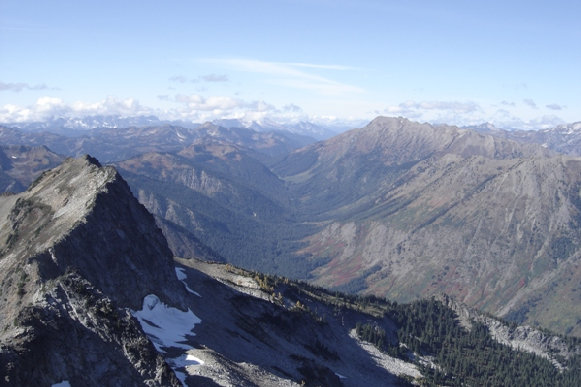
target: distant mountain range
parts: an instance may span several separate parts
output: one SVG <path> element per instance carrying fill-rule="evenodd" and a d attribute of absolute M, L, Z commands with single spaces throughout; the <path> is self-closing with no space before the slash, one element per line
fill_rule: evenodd
<path fill-rule="evenodd" d="M 483 133 L 487 133 L 499 137 L 510 139 L 524 143 L 531 143 L 540 144 L 545 147 L 556 151 L 563 154 L 577 156 L 581 156 L 581 122 L 577 122 L 572 124 L 562 125 L 550 129 L 530 130 L 510 130 L 498 129 L 491 125 L 483 125 L 471 128 Z"/>
<path fill-rule="evenodd" d="M 266 132 L 259 132 L 252 129 L 240 128 L 230 129 L 208 123 L 194 128 L 187 128 L 169 125 L 159 126 L 112 128 L 104 128 L 81 131 L 76 131 L 71 134 L 60 134 L 49 131 L 28 131 L 21 129 L 0 126 L 0 143 L 11 145 L 46 146 L 53 151 L 64 155 L 75 156 L 90 154 L 105 162 L 117 161 L 126 159 L 149 152 L 176 152 L 202 138 L 225 140 L 253 151 L 258 158 L 276 159 L 285 155 L 292 150 L 314 142 L 313 138 L 307 137 L 289 132 L 274 131 Z"/>
<path fill-rule="evenodd" d="M 575 156 L 579 123 L 540 132 L 501 131 L 487 126 L 473 129 L 416 123 L 402 118 L 379 117 L 363 128 L 351 130 L 318 143 L 287 132 L 265 132 L 207 124 L 191 129 L 173 126 L 92 130 L 75 137 L 1 127 L 0 142 L 8 144 L 44 145 L 62 155 L 89 153 L 116 166 L 142 204 L 155 216 L 174 254 L 229 262 L 250 269 L 308 280 L 318 285 L 350 292 L 387 296 L 400 302 L 445 293 L 471 306 L 514 321 L 535 324 L 569 334 L 581 336 L 581 290 L 577 285 L 581 278 L 581 174 L 581 159 Z"/>
<path fill-rule="evenodd" d="M 40 122 L 12 123 L 0 123 L 1 126 L 37 132 L 44 131 L 71 136 L 78 135 L 80 131 L 96 129 L 116 129 L 134 127 L 150 127 L 171 126 L 189 129 L 194 129 L 204 124 L 178 120 L 162 120 L 155 116 L 144 116 L 126 117 L 110 115 L 96 115 L 81 118 L 77 117 L 65 118 L 59 117 Z M 331 137 L 351 127 L 352 123 L 337 122 L 332 124 L 322 125 L 306 121 L 291 122 L 283 124 L 272 120 L 252 121 L 245 121 L 237 119 L 219 119 L 211 123 L 227 129 L 238 128 L 255 130 L 259 132 L 290 132 L 297 135 L 309 137 L 319 140 Z"/>

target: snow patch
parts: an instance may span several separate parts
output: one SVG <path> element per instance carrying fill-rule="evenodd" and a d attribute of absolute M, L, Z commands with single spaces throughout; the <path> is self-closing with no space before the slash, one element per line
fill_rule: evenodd
<path fill-rule="evenodd" d="M 370 343 L 360 340 L 357 336 L 355 329 L 352 329 L 349 334 L 350 337 L 354 339 L 361 348 L 371 355 L 371 357 L 377 365 L 385 369 L 392 374 L 398 376 L 405 375 L 410 376 L 413 378 L 418 378 L 422 376 L 420 372 L 415 364 L 406 362 L 401 359 L 392 357 L 380 351 Z"/>
<path fill-rule="evenodd" d="M 191 348 L 189 345 L 185 344 L 187 335 L 194 335 L 193 331 L 195 324 L 202 322 L 189 308 L 187 312 L 165 305 L 155 294 L 150 294 L 144 298 L 142 310 L 138 311 L 133 311 L 133 316 L 138 319 L 144 331 L 153 343 L 157 351 L 163 354 L 166 351 L 162 348 L 182 348 L 187 350 Z"/>
<path fill-rule="evenodd" d="M 176 275 L 179 281 L 181 281 L 185 287 L 187 291 L 199 297 L 201 297 L 201 295 L 189 287 L 186 282 L 187 279 L 187 275 L 185 273 L 185 269 L 176 267 L 175 269 Z"/>
<path fill-rule="evenodd" d="M 175 308 L 165 305 L 155 294 L 151 294 L 144 297 L 142 310 L 136 311 L 132 311 L 132 315 L 139 321 L 144 331 L 153 344 L 157 351 L 163 355 L 166 355 L 166 350 L 170 348 L 177 349 L 183 349 L 187 351 L 174 358 L 165 358 L 167 362 L 172 368 L 180 381 L 185 386 L 186 373 L 184 372 L 186 366 L 197 365 L 201 365 L 205 363 L 189 353 L 193 348 L 187 344 L 187 335 L 194 335 L 193 329 L 195 325 L 202 321 L 189 309 L 185 312 Z"/>
<path fill-rule="evenodd" d="M 340 379 L 347 379 L 347 377 L 340 374 L 336 372 L 334 374 Z"/>
<path fill-rule="evenodd" d="M 51 387 L 71 387 L 70 382 L 68 380 L 64 380 L 58 383 L 54 384 L 53 383 Z"/>
<path fill-rule="evenodd" d="M 171 366 L 175 373 L 177 378 L 181 381 L 184 386 L 185 384 L 186 373 L 181 371 L 176 371 L 179 369 L 184 369 L 189 366 L 198 365 L 203 365 L 205 362 L 189 353 L 185 353 L 178 357 L 171 359 L 167 359 L 168 364 Z"/>

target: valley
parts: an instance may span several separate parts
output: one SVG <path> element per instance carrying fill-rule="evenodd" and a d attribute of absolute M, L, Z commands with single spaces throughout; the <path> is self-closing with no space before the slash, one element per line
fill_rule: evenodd
<path fill-rule="evenodd" d="M 519 134 L 496 136 L 496 132 L 416 123 L 405 119 L 379 117 L 363 128 L 351 130 L 337 136 L 305 146 L 291 133 L 267 133 L 244 129 L 225 129 L 209 123 L 193 129 L 170 127 L 102 130 L 63 142 L 67 155 L 93 150 L 113 164 L 130 185 L 135 196 L 154 215 L 175 255 L 227 262 L 249 269 L 306 280 L 323 287 L 361 294 L 371 294 L 405 302 L 444 293 L 470 306 L 519 323 L 527 323 L 574 335 L 581 335 L 581 292 L 576 285 L 580 277 L 581 161 L 574 156 L 558 154 L 559 148 L 530 140 L 518 142 Z M 3 129 L 0 139 L 8 144 L 26 139 L 29 145 L 47 141 L 49 135 Z"/>
<path fill-rule="evenodd" d="M 203 259 L 175 257 L 151 213 L 133 196 L 129 186 L 113 166 L 103 166 L 91 156 L 67 159 L 38 177 L 25 192 L 0 196 L 0 270 L 2 322 L 0 328 L 0 369 L 4 376 L 0 384 L 23 385 L 32 383 L 98 386 L 115 380 L 127 385 L 327 385 L 332 386 L 454 384 L 457 380 L 477 384 L 577 385 L 581 377 L 579 340 L 493 318 L 443 294 L 403 304 L 372 295 L 347 294 L 278 275 L 265 274 L 209 259 L 226 260 L 207 247 L 201 249 Z M 197 189 L 209 189 L 213 184 L 190 185 Z M 354 231 L 343 230 L 344 236 Z M 143 160 L 158 160 L 148 156 Z"/>

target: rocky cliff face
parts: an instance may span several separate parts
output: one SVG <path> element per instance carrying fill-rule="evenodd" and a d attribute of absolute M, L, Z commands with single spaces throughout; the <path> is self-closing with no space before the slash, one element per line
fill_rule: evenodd
<path fill-rule="evenodd" d="M 140 385 L 144 383 L 155 385 L 178 384 L 177 379 L 163 359 L 155 350 L 127 309 L 140 310 L 145 295 L 156 294 L 165 302 L 180 303 L 185 291 L 175 276 L 171 253 L 152 216 L 132 196 L 128 186 L 113 168 L 100 166 L 94 158 L 84 157 L 79 159 L 68 159 L 60 166 L 44 173 L 26 192 L 0 198 L 0 279 L 2 295 L 0 302 L 3 317 L 0 323 L 0 366 L 5 377 L 3 382 L 13 385 L 26 385 L 36 382 L 51 384 L 67 379 L 74 385 L 103 385 L 117 379 L 121 385 Z"/>
<path fill-rule="evenodd" d="M 437 127 L 394 118 L 378 118 L 364 128 L 345 133 L 332 139 L 295 152 L 276 168 L 288 181 L 305 218 L 314 217 L 325 227 L 308 239 L 309 245 L 300 252 L 329 260 L 312 273 L 318 283 L 327 287 L 338 286 L 345 290 L 370 292 L 406 301 L 444 291 L 472 306 L 519 321 L 536 322 L 564 333 L 581 334 L 580 294 L 576 285 L 581 277 L 580 218 L 581 159 L 554 155 L 539 145 L 526 144 L 452 127 Z"/>

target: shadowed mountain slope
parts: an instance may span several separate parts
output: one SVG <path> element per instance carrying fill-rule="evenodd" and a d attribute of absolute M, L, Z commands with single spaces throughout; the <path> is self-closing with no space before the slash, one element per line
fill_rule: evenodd
<path fill-rule="evenodd" d="M 149 153 L 114 164 L 132 187 L 138 199 L 156 216 L 176 255 L 201 257 L 200 246 L 192 240 L 201 241 L 218 254 L 235 264 L 272 273 L 276 272 L 295 277 L 305 277 L 312 268 L 307 261 L 297 259 L 293 253 L 300 247 L 300 240 L 309 234 L 310 227 L 296 222 L 285 183 L 244 149 L 225 141 L 205 138 L 200 140 L 176 153 Z"/>
<path fill-rule="evenodd" d="M 25 190 L 31 182 L 45 170 L 56 166 L 62 162 L 64 157 L 56 154 L 52 152 L 44 146 L 30 147 L 18 145 L 0 146 L 0 192 L 20 192 Z"/>

